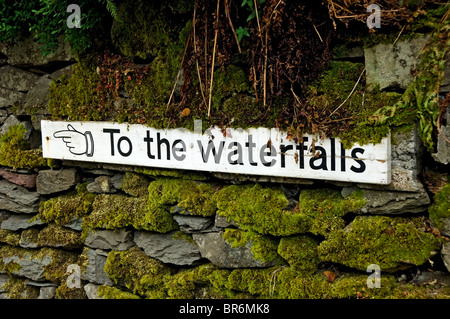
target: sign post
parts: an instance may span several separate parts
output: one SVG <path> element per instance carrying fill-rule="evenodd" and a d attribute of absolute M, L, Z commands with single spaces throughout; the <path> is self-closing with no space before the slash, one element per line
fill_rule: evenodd
<path fill-rule="evenodd" d="M 286 133 L 274 128 L 227 129 L 224 131 L 216 126 L 203 132 L 193 132 L 183 128 L 171 129 L 155 129 L 144 125 L 107 122 L 68 122 L 42 120 L 41 124 L 43 157 L 47 158 L 105 163 L 109 163 L 149 167 L 229 173 L 311 179 L 387 184 L 391 183 L 391 155 L 390 136 L 383 139 L 379 144 L 355 145 L 350 149 L 344 149 L 343 144 L 336 138 L 321 138 L 311 135 L 304 135 L 302 141 L 296 142 L 286 139 Z"/>

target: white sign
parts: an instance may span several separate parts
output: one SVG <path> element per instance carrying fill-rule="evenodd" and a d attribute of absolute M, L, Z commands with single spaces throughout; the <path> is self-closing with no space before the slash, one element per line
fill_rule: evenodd
<path fill-rule="evenodd" d="M 344 149 L 338 138 L 323 139 L 312 135 L 303 135 L 303 141 L 295 142 L 286 138 L 286 133 L 274 128 L 227 129 L 211 128 L 203 132 L 197 129 L 193 132 L 183 128 L 175 129 L 157 129 L 137 124 L 122 124 L 110 122 L 77 122 L 47 121 L 43 120 L 41 124 L 43 157 L 56 159 L 121 164 L 149 167 L 243 174 L 284 177 L 384 184 L 389 184 L 391 180 L 390 166 L 391 158 L 390 137 L 384 138 L 380 144 L 355 145 L 350 149 Z"/>

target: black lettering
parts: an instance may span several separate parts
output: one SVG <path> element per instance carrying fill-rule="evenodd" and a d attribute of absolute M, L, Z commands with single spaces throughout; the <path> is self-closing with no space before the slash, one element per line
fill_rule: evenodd
<path fill-rule="evenodd" d="M 287 151 L 289 150 L 293 150 L 293 145 L 288 145 L 286 146 L 282 144 L 280 145 L 281 159 L 280 157 L 281 163 L 281 168 L 285 168 L 285 156 Z"/>
<path fill-rule="evenodd" d="M 336 161 L 335 154 L 335 139 L 333 138 L 330 139 L 331 143 L 331 154 L 330 158 L 331 162 L 331 171 L 335 171 L 335 165 L 336 167 L 335 159 Z"/>
<path fill-rule="evenodd" d="M 117 146 L 118 146 L 118 150 L 120 154 L 121 155 L 125 157 L 129 156 L 132 152 L 132 144 L 129 138 L 125 136 L 123 136 L 119 138 Z M 125 141 L 127 142 L 129 146 L 128 147 L 128 151 L 123 153 L 121 145 L 123 141 Z"/>
<path fill-rule="evenodd" d="M 155 159 L 155 156 L 151 154 L 151 147 L 150 145 L 152 141 L 153 143 L 153 138 L 150 137 L 150 132 L 148 129 L 146 132 L 146 138 L 145 136 L 144 140 L 147 144 L 147 154 L 150 159 Z"/>
<path fill-rule="evenodd" d="M 346 164 L 345 151 L 344 147 L 342 143 L 340 143 L 341 155 L 340 154 L 341 158 L 341 171 L 344 172 L 346 171 Z"/>
<path fill-rule="evenodd" d="M 228 154 L 228 160 L 229 164 L 234 165 L 238 165 L 236 164 L 243 165 L 243 161 L 242 156 L 243 153 L 241 144 L 237 142 L 233 142 L 232 144 L 231 142 L 228 148 L 229 149 L 233 148 L 231 147 L 236 147 L 236 149 Z M 234 156 L 236 155 L 239 157 L 235 160 L 232 160 L 232 156 Z"/>
<path fill-rule="evenodd" d="M 103 129 L 103 132 L 106 133 L 110 133 L 110 138 L 111 152 L 111 156 L 115 156 L 115 155 L 114 148 L 115 150 L 114 143 L 114 138 L 113 134 L 118 133 L 120 133 L 120 130 L 118 129 Z"/>
<path fill-rule="evenodd" d="M 307 146 L 304 145 L 304 142 L 308 142 L 308 137 L 303 137 L 303 142 L 301 143 L 296 146 L 296 150 L 299 151 L 299 167 L 300 169 L 304 169 L 304 151 L 308 150 L 307 149 Z"/>
<path fill-rule="evenodd" d="M 197 140 L 199 148 L 200 148 L 202 156 L 202 158 L 205 164 L 207 162 L 209 158 L 209 154 L 212 153 L 214 157 L 215 162 L 217 165 L 220 161 L 220 158 L 224 147 L 225 141 L 221 141 L 219 145 L 219 151 L 216 155 L 216 151 L 214 143 L 211 139 L 208 143 L 208 144 L 206 152 L 205 152 L 201 142 L 200 140 Z"/>
<path fill-rule="evenodd" d="M 257 164 L 253 159 L 253 150 L 251 149 L 257 145 L 254 143 L 252 143 L 252 135 L 249 135 L 248 138 L 248 142 L 244 145 L 249 148 L 249 161 L 250 165 L 255 166 L 257 166 Z"/>
<path fill-rule="evenodd" d="M 170 144 L 168 140 L 164 138 L 161 139 L 160 137 L 160 133 L 157 133 L 157 143 L 158 159 L 161 159 L 161 145 L 164 144 L 165 144 L 167 153 L 167 160 L 170 160 Z"/>
<path fill-rule="evenodd" d="M 320 152 L 320 155 L 316 158 L 313 156 L 310 160 L 310 167 L 315 170 L 320 170 L 318 169 L 327 170 L 327 164 L 326 162 L 327 158 L 326 151 L 323 147 L 317 146 L 315 146 L 315 150 Z M 320 160 L 320 165 L 316 165 L 315 162 Z"/>
<path fill-rule="evenodd" d="M 265 159 L 266 156 L 275 157 L 276 155 L 276 150 L 274 146 L 270 144 L 270 148 L 267 144 L 265 146 L 261 147 L 260 152 L 260 159 L 262 164 L 267 167 L 271 167 L 275 165 L 276 161 L 275 159 L 270 160 L 270 162 L 267 162 Z M 266 149 L 269 148 L 270 150 L 269 152 L 265 152 L 265 148 Z"/>
<path fill-rule="evenodd" d="M 354 172 L 357 173 L 361 173 L 365 171 L 366 167 L 365 163 L 361 160 L 358 159 L 357 153 L 359 153 L 363 154 L 365 151 L 364 149 L 360 148 L 354 148 L 351 153 L 352 159 L 354 159 L 359 165 L 359 167 L 356 167 L 352 165 L 350 169 Z"/>
<path fill-rule="evenodd" d="M 172 150 L 173 156 L 177 161 L 183 161 L 186 157 L 186 155 L 185 154 L 179 155 L 175 153 L 178 152 L 185 152 L 186 150 L 186 146 L 183 140 L 179 139 L 175 140 L 172 146 Z M 177 145 L 175 144 L 177 144 L 181 144 L 181 148 L 174 147 Z"/>

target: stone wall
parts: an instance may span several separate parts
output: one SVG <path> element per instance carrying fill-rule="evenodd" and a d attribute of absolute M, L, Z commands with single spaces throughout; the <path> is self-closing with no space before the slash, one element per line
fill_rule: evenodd
<path fill-rule="evenodd" d="M 168 170 L 43 159 L 41 155 L 40 120 L 50 115 L 46 107 L 50 84 L 64 74 L 70 77 L 72 66 L 77 62 L 64 50 L 42 60 L 31 54 L 17 54 L 35 50 L 33 42 L 0 47 L 0 297 L 5 298 L 231 298 L 450 298 L 449 278 L 450 264 L 450 227 L 448 169 L 449 145 L 439 138 L 437 152 L 432 158 L 423 149 L 416 129 L 392 130 L 392 184 L 385 186 L 365 184 L 284 179 Z M 369 85 L 378 83 L 382 89 L 403 88 L 407 87 L 417 50 L 424 40 L 399 41 L 392 52 L 379 46 L 340 55 L 336 60 L 365 61 Z M 374 264 L 381 269 L 381 287 L 370 289 L 367 284 L 367 267 Z M 442 86 L 442 96 L 448 91 L 448 73 Z M 448 136 L 450 121 L 441 131 Z"/>

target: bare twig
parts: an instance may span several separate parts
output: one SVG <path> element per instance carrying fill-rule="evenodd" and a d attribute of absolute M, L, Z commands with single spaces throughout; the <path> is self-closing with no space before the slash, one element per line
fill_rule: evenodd
<path fill-rule="evenodd" d="M 212 58 L 211 73 L 211 77 L 209 94 L 208 109 L 208 117 L 210 117 L 210 113 L 212 98 L 213 79 L 214 73 L 215 55 L 217 42 L 218 30 L 219 12 L 220 4 L 220 0 L 217 0 L 216 22 L 216 27 L 214 41 L 213 54 Z"/>
<path fill-rule="evenodd" d="M 168 111 L 173 95 L 178 82 L 179 78 L 180 77 L 186 54 L 192 35 L 192 31 L 189 35 L 184 51 L 181 63 L 175 81 L 173 88 L 170 95 L 169 100 L 166 107 L 166 112 Z"/>
<path fill-rule="evenodd" d="M 225 13 L 228 20 L 228 22 L 231 28 L 237 45 L 239 53 L 243 52 L 241 50 L 241 49 L 237 35 L 231 19 L 230 16 L 228 0 L 226 0 L 224 1 Z"/>
<path fill-rule="evenodd" d="M 355 90 L 362 76 L 365 71 L 365 67 L 359 76 L 359 77 L 352 90 L 344 101 L 328 116 L 330 117 L 344 105 L 351 96 Z"/>
<path fill-rule="evenodd" d="M 198 57 L 196 59 L 196 66 L 197 72 L 200 88 L 201 94 L 206 108 L 207 106 L 207 104 L 203 89 L 203 85 L 202 83 L 201 76 L 199 68 Z M 196 22 L 196 6 L 194 6 L 193 23 L 193 38 L 194 50 L 194 54 L 195 56 L 197 52 L 196 39 L 196 28 L 195 30 Z"/>
<path fill-rule="evenodd" d="M 320 40 L 323 44 L 323 42 L 322 38 L 315 25 L 313 23 L 313 26 L 316 32 L 319 37 Z"/>

